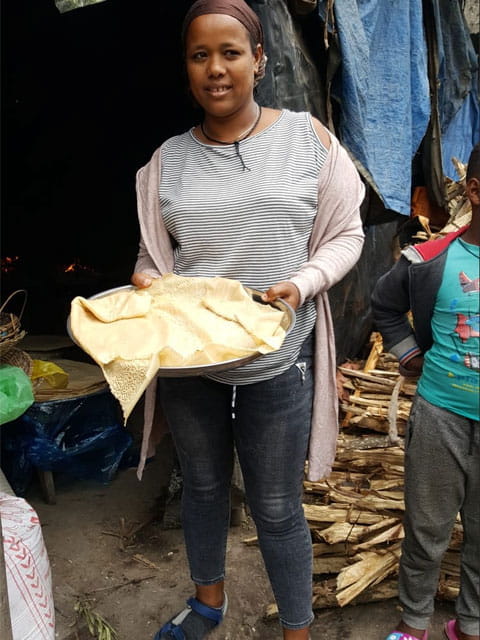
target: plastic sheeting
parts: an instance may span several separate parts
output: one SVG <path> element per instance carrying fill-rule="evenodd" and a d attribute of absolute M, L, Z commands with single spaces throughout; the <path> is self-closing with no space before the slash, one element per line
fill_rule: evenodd
<path fill-rule="evenodd" d="M 276 0 L 252 1 L 248 2 L 261 19 L 265 37 L 265 51 L 268 58 L 265 77 L 257 87 L 257 98 L 260 104 L 276 108 L 288 108 L 294 111 L 307 110 L 325 123 L 325 90 L 321 83 L 317 68 L 309 53 L 298 27 L 288 10 L 286 3 Z"/>
<path fill-rule="evenodd" d="M 478 57 L 475 51 L 465 19 L 459 3 L 448 0 L 433 0 L 433 11 L 435 25 L 438 69 L 435 80 L 438 87 L 438 107 L 441 136 L 441 149 L 443 173 L 455 181 L 459 178 L 451 161 L 453 156 L 466 164 L 473 146 L 480 140 L 480 111 L 478 93 Z"/>
<path fill-rule="evenodd" d="M 412 174 L 412 160 L 425 134 L 430 116 L 430 97 L 427 64 L 427 49 L 423 31 L 422 0 L 407 0 L 392 3 L 379 0 L 335 0 L 334 7 L 336 26 L 341 50 L 342 64 L 332 86 L 332 95 L 340 104 L 339 138 L 366 171 L 369 181 L 383 200 L 385 207 L 405 215 L 410 215 L 410 205 Z M 323 20 L 326 15 L 326 1 L 321 1 L 318 10 Z M 319 30 L 319 38 L 324 36 Z"/>
<path fill-rule="evenodd" d="M 350 358 L 361 357 L 366 357 L 364 350 L 368 342 L 373 326 L 372 322 L 370 297 L 377 280 L 382 275 L 393 265 L 394 260 L 392 248 L 393 239 L 397 232 L 399 221 L 394 220 L 390 222 L 371 226 L 365 228 L 365 243 L 360 259 L 352 270 L 336 285 L 329 292 L 329 299 L 334 320 L 336 347 L 337 364 L 341 364 Z M 399 214 L 398 220 L 405 220 Z"/>
<path fill-rule="evenodd" d="M 94 480 L 105 484 L 111 480 L 116 472 L 123 456 L 132 443 L 132 436 L 123 426 L 117 403 L 109 391 L 105 390 L 86 396 L 35 403 L 20 417 L 2 427 L 2 467 L 8 481 L 17 495 L 23 496 L 28 488 L 36 468 L 65 473 L 80 479 Z"/>
<path fill-rule="evenodd" d="M 480 110 L 478 96 L 478 80 L 475 79 L 472 83 L 473 89 L 469 93 L 463 102 L 460 108 L 450 122 L 442 137 L 441 143 L 442 149 L 442 163 L 443 173 L 456 182 L 459 178 L 451 158 L 456 158 L 462 162 L 467 163 L 471 152 L 476 143 L 480 140 Z"/>

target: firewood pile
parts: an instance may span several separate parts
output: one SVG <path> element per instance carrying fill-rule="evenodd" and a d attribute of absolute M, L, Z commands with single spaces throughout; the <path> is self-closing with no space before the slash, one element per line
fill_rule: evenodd
<path fill-rule="evenodd" d="M 313 540 L 313 608 L 320 609 L 383 600 L 397 596 L 397 579 L 402 540 L 404 536 L 402 521 L 405 509 L 403 492 L 404 470 L 404 433 L 417 382 L 405 379 L 399 374 L 397 361 L 390 353 L 383 353 L 381 335 L 374 332 L 371 337 L 371 351 L 366 361 L 345 364 L 337 369 L 341 396 L 341 426 L 333 471 L 328 478 L 318 482 L 304 482 L 304 509 Z M 459 591 L 459 553 L 463 532 L 459 518 L 453 532 L 449 548 L 443 560 L 437 598 L 454 600 Z M 274 617 L 278 613 L 275 603 L 267 606 L 266 617 Z M 246 543 L 254 543 L 257 539 L 253 538 Z"/>

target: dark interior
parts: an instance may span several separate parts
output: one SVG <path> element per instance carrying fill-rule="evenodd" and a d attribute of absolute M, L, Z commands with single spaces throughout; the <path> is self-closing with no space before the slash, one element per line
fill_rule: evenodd
<path fill-rule="evenodd" d="M 136 255 L 138 240 L 135 194 L 135 174 L 164 139 L 189 127 L 200 117 L 186 95 L 179 41 L 180 23 L 190 1 L 156 2 L 149 0 L 110 0 L 61 14 L 52 0 L 6 0 L 2 5 L 2 75 L 3 79 L 2 140 L 2 303 L 11 291 L 27 289 L 28 299 L 21 323 L 29 333 L 64 333 L 71 297 L 86 295 L 128 283 Z"/>

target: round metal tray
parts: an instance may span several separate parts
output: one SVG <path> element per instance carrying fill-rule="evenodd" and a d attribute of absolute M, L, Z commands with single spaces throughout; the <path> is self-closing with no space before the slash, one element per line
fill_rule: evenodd
<path fill-rule="evenodd" d="M 180 367 L 160 367 L 156 374 L 163 377 L 177 377 L 206 375 L 243 366 L 263 355 L 260 353 L 255 353 L 244 357 L 223 361 L 217 363 L 201 365 Z M 261 298 L 262 292 L 251 288 L 245 287 L 246 291 L 250 294 L 253 300 L 262 304 L 268 304 L 275 308 L 285 312 L 281 324 L 287 335 L 291 332 L 295 324 L 296 317 L 294 309 L 282 299 L 278 299 L 271 303 L 264 303 Z M 135 289 L 134 285 L 125 285 L 101 292 L 94 295 L 88 299 L 92 300 L 100 298 L 122 290 Z M 75 342 L 71 329 L 69 316 L 67 320 L 67 332 L 71 339 Z"/>

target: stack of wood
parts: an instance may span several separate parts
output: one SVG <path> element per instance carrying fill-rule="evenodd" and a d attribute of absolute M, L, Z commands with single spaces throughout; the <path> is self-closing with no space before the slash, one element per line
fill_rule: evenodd
<path fill-rule="evenodd" d="M 347 363 L 342 366 L 338 367 L 337 378 L 340 382 L 342 399 L 341 410 L 344 415 L 341 427 L 355 427 L 366 430 L 388 434 L 389 445 L 399 442 L 399 435 L 404 437 L 406 424 L 410 412 L 412 399 L 416 391 L 416 381 L 412 382 L 399 374 L 397 360 L 393 355 L 383 352 L 383 342 L 379 333 L 373 333 L 371 337 L 371 350 L 368 358 L 363 364 Z"/>
<path fill-rule="evenodd" d="M 390 354 L 383 352 L 380 333 L 372 333 L 370 354 L 366 361 L 339 366 L 339 378 L 343 387 L 342 420 L 336 457 L 331 475 L 321 482 L 304 482 L 304 510 L 312 534 L 314 554 L 313 581 L 313 608 L 318 609 L 389 599 L 397 595 L 397 579 L 402 540 L 404 533 L 402 522 L 405 508 L 403 487 L 404 477 L 404 433 L 416 384 L 399 375 L 397 360 Z M 437 597 L 452 601 L 459 593 L 459 551 L 463 534 L 459 518 L 454 529 L 449 548 L 443 560 Z M 277 616 L 277 606 L 273 604 L 267 608 L 266 617 Z"/>

